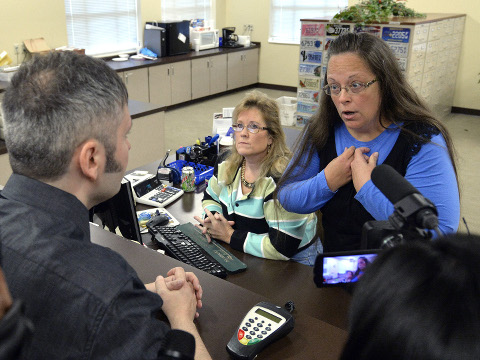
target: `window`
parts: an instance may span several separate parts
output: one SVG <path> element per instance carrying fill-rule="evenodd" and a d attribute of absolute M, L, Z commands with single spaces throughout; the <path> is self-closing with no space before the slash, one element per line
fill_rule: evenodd
<path fill-rule="evenodd" d="M 138 5 L 136 0 L 65 0 L 65 5 L 68 41 L 69 47 L 85 48 L 87 54 L 96 56 L 117 54 L 123 52 L 128 52 L 135 51 L 139 42 L 139 12 Z"/>
<path fill-rule="evenodd" d="M 207 22 L 204 26 L 215 26 L 215 0 L 161 0 L 161 5 L 162 21 L 179 20 L 203 19 Z"/>
<path fill-rule="evenodd" d="M 327 17 L 331 18 L 342 9 L 348 5 L 348 0 L 271 0 L 270 19 L 270 32 L 269 41 L 281 43 L 299 44 L 300 40 L 300 32 L 301 28 L 300 19 Z"/>

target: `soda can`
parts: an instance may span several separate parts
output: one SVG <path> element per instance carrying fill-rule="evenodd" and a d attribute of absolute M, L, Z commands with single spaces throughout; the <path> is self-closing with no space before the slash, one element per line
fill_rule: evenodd
<path fill-rule="evenodd" d="M 191 192 L 195 190 L 195 175 L 193 167 L 187 166 L 186 166 L 182 168 L 182 176 L 181 186 L 184 192 Z"/>

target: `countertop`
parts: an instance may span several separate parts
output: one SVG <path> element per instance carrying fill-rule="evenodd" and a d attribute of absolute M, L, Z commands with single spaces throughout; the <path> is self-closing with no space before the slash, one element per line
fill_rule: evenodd
<path fill-rule="evenodd" d="M 249 47 L 227 48 L 217 48 L 202 50 L 198 52 L 192 51 L 188 53 L 174 56 L 162 57 L 155 60 L 130 60 L 119 62 L 106 60 L 107 64 L 113 69 L 118 72 L 159 65 L 172 63 L 181 61 L 190 60 L 206 57 L 259 48 L 261 44 L 253 41 Z M 129 100 L 129 108 L 132 119 L 149 115 L 160 111 L 164 111 L 166 107 L 161 107 L 158 105 L 131 100 Z M 4 154 L 7 152 L 4 140 L 0 140 L 0 155 Z M 0 93 L 5 91 L 8 86 L 9 82 L 4 81 L 0 81 Z"/>
<path fill-rule="evenodd" d="M 162 57 L 155 60 L 146 60 L 148 59 L 140 60 L 130 59 L 126 61 L 117 62 L 110 60 L 107 61 L 108 65 L 113 69 L 120 72 L 121 71 L 131 70 L 141 68 L 166 64 L 189 60 L 218 55 L 247 50 L 258 48 L 260 47 L 260 43 L 252 42 L 249 47 L 229 48 L 216 48 L 198 51 L 200 52 L 191 51 L 187 53 L 173 56 Z"/>

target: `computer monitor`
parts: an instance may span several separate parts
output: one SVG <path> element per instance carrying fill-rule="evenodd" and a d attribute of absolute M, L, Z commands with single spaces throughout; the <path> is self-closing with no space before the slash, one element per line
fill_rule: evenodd
<path fill-rule="evenodd" d="M 90 211 L 90 221 L 94 222 L 94 215 L 96 215 L 101 221 L 104 228 L 107 227 L 111 232 L 116 233 L 117 227 L 123 237 L 136 241 L 143 244 L 136 212 L 135 203 L 131 186 L 129 181 L 123 178 L 120 190 L 115 196 L 108 200 L 93 207 Z"/>

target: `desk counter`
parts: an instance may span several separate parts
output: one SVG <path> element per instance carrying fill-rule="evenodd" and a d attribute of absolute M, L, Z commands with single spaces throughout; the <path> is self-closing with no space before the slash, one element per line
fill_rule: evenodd
<path fill-rule="evenodd" d="M 276 277 L 268 279 L 273 281 L 280 292 L 288 292 L 283 286 L 292 279 L 294 287 L 313 287 L 312 279 L 302 279 L 303 271 L 294 272 L 302 269 L 291 263 L 284 263 L 285 269 L 291 269 L 282 273 L 267 270 L 272 264 L 261 259 L 255 266 L 249 262 L 247 271 L 243 274 L 229 275 L 225 281 L 191 267 L 167 256 L 106 231 L 95 225 L 90 225 L 92 242 L 112 249 L 124 257 L 136 271 L 142 281 L 151 283 L 158 274 L 165 275 L 168 270 L 177 266 L 182 266 L 188 271 L 192 271 L 196 273 L 202 285 L 203 291 L 203 307 L 200 311 L 200 317 L 196 320 L 199 331 L 213 359 L 230 359 L 225 347 L 231 337 L 235 333 L 240 322 L 251 307 L 262 300 L 277 303 L 278 294 L 264 295 L 251 290 L 250 286 L 238 286 L 235 280 L 240 276 L 250 277 L 250 282 L 246 281 L 247 285 L 266 282 L 268 276 L 264 272 Z M 310 315 L 307 309 L 303 305 L 299 305 L 294 312 L 295 320 L 295 327 L 290 334 L 268 347 L 258 356 L 258 360 L 265 359 L 338 359 L 346 337 L 346 331 Z M 341 311 L 340 306 L 329 310 L 336 313 Z M 298 291 L 291 286 L 287 286 L 292 294 Z M 287 278 L 281 278 L 286 272 L 292 272 Z M 310 298 L 315 299 L 315 294 L 310 294 Z M 321 300 L 317 307 L 323 307 Z M 263 260 L 264 266 L 259 265 Z"/>
<path fill-rule="evenodd" d="M 297 309 L 313 317 L 345 330 L 347 329 L 348 315 L 348 309 L 350 305 L 351 294 L 342 288 L 316 288 L 313 279 L 313 268 L 291 261 L 277 261 L 260 258 L 232 249 L 228 244 L 220 243 L 230 252 L 247 265 L 247 270 L 241 273 L 228 275 L 227 280 L 232 283 L 266 297 L 278 305 L 283 305 L 288 301 L 293 301 Z M 201 184 L 194 192 L 186 193 L 165 208 L 182 224 L 188 222 L 197 223 L 193 217 L 202 213 L 201 201 L 203 197 L 203 192 L 206 184 Z M 158 162 L 152 162 L 137 169 L 148 170 L 151 174 L 156 172 Z M 144 243 L 150 246 L 151 242 L 149 235 L 144 235 Z M 137 205 L 141 209 L 146 209 L 141 205 Z"/>

